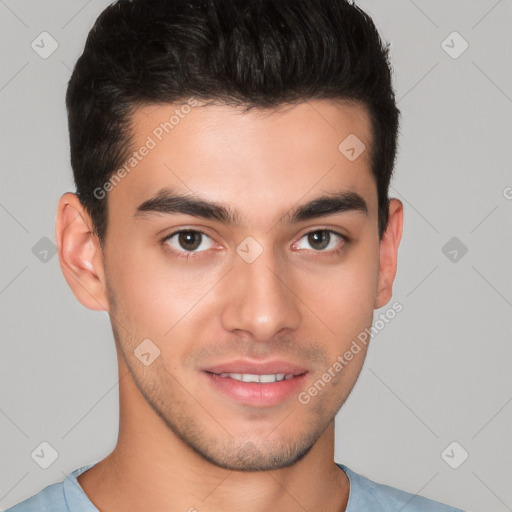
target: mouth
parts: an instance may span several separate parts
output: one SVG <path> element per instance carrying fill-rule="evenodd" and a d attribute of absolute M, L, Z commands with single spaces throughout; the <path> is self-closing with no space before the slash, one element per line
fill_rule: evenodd
<path fill-rule="evenodd" d="M 272 374 L 261 374 L 263 375 L 255 374 L 229 373 L 222 373 L 218 374 L 214 374 L 224 378 L 228 377 L 240 381 L 250 383 L 268 383 L 279 382 L 284 380 L 288 380 L 294 377 L 294 374 L 286 374 L 282 373 Z"/>
<path fill-rule="evenodd" d="M 304 384 L 308 371 L 304 368 L 282 361 L 259 364 L 247 361 L 233 361 L 201 370 L 210 387 L 216 393 L 242 404 L 257 407 L 269 407 L 277 405 L 285 401 L 298 392 Z"/>

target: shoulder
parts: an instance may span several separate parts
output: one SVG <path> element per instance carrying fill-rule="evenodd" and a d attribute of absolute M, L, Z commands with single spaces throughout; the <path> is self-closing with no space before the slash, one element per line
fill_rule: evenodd
<path fill-rule="evenodd" d="M 30 497 L 8 509 L 6 512 L 68 512 L 68 510 L 64 496 L 63 483 L 64 482 L 52 484 L 47 486 L 36 494 Z"/>
<path fill-rule="evenodd" d="M 98 462 L 95 462 L 79 468 L 67 475 L 64 481 L 46 486 L 41 491 L 8 509 L 4 512 L 68 512 L 71 510 L 74 512 L 98 512 L 81 488 L 77 480 L 77 476 L 93 466 Z"/>
<path fill-rule="evenodd" d="M 350 490 L 349 499 L 346 512 L 355 512 L 359 510 L 369 510 L 383 512 L 463 512 L 462 510 L 428 499 L 424 497 L 406 492 L 390 486 L 378 483 L 353 471 L 343 464 L 336 463 L 346 474 L 350 482 Z"/>

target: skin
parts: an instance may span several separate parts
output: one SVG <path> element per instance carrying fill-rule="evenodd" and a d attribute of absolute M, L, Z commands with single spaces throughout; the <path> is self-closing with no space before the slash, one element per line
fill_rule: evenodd
<path fill-rule="evenodd" d="M 360 333 L 371 326 L 374 309 L 384 307 L 391 299 L 403 222 L 403 204 L 392 198 L 388 227 L 381 241 L 378 236 L 376 183 L 370 171 L 371 126 L 364 106 L 324 100 L 313 100 L 290 108 L 271 111 L 251 110 L 245 114 L 233 107 L 217 105 L 195 106 L 149 154 L 108 193 L 108 225 L 105 254 L 92 231 L 92 221 L 74 193 L 63 194 L 58 205 L 56 234 L 62 272 L 78 300 L 88 309 L 109 311 L 115 339 L 119 366 L 120 422 L 118 441 L 112 453 L 77 479 L 87 495 L 100 511 L 232 511 L 264 511 L 345 510 L 349 493 L 348 477 L 334 463 L 334 417 L 355 385 L 366 355 L 366 346 L 307 404 L 300 403 L 296 394 L 275 406 L 254 406 L 237 403 L 206 384 L 200 369 L 242 357 L 262 361 L 284 359 L 309 370 L 302 391 L 306 390 L 347 350 Z M 133 217 L 137 207 L 164 187 L 222 204 L 236 212 L 244 222 L 237 226 L 184 214 L 164 214 Z M 292 208 L 335 190 L 353 190 L 365 199 L 369 212 L 348 211 L 292 224 L 276 220 Z M 147 105 L 136 110 L 133 117 L 134 146 L 140 147 L 159 123 L 169 118 L 179 105 Z M 188 260 L 166 251 L 165 247 L 187 254 L 177 239 L 161 241 L 180 228 L 200 230 L 208 235 Z M 356 134 L 367 149 L 352 163 L 337 148 L 349 134 Z M 250 264 L 237 254 L 236 247 L 249 235 L 263 247 L 263 253 Z M 134 355 L 135 347 L 149 337 L 161 354 L 147 367 Z M 307 237 L 308 233 L 324 229 L 347 235 L 348 242 L 334 235 L 326 250 Z"/>

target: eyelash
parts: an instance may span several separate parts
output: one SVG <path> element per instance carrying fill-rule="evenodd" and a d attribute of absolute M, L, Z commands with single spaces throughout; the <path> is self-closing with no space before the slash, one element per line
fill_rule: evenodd
<path fill-rule="evenodd" d="M 166 242 L 176 235 L 189 232 L 195 233 L 199 233 L 209 238 L 211 238 L 208 234 L 203 231 L 196 229 L 180 229 L 168 235 L 160 241 L 164 247 L 164 250 L 172 255 L 188 260 L 192 257 L 198 257 L 194 255 L 207 251 L 200 251 L 197 253 L 189 251 L 177 251 L 169 246 Z M 327 251 L 312 251 L 322 254 L 333 256 L 341 255 L 345 248 L 345 245 L 350 242 L 349 238 L 345 235 L 334 230 L 326 228 L 319 228 L 307 232 L 298 240 L 300 240 L 312 233 L 324 231 L 339 236 L 344 241 L 341 245 L 341 247 Z M 323 256 L 315 256 L 319 258 Z"/>

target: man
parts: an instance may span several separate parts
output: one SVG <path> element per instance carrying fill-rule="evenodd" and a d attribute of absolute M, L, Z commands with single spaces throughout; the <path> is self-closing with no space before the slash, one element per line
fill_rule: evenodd
<path fill-rule="evenodd" d="M 399 114 L 393 94 L 387 53 L 369 16 L 344 0 L 247 1 L 193 0 L 120 0 L 106 9 L 97 20 L 71 78 L 67 94 L 72 163 L 77 193 L 64 193 L 58 204 L 56 234 L 61 270 L 78 300 L 88 309 L 109 311 L 119 361 L 120 425 L 117 446 L 105 459 L 75 470 L 63 483 L 50 485 L 11 511 L 250 511 L 448 511 L 457 509 L 371 481 L 334 460 L 334 418 L 356 383 L 369 343 L 362 335 L 372 325 L 373 311 L 390 303 L 404 214 L 401 201 L 387 197 L 395 158 Z"/>

